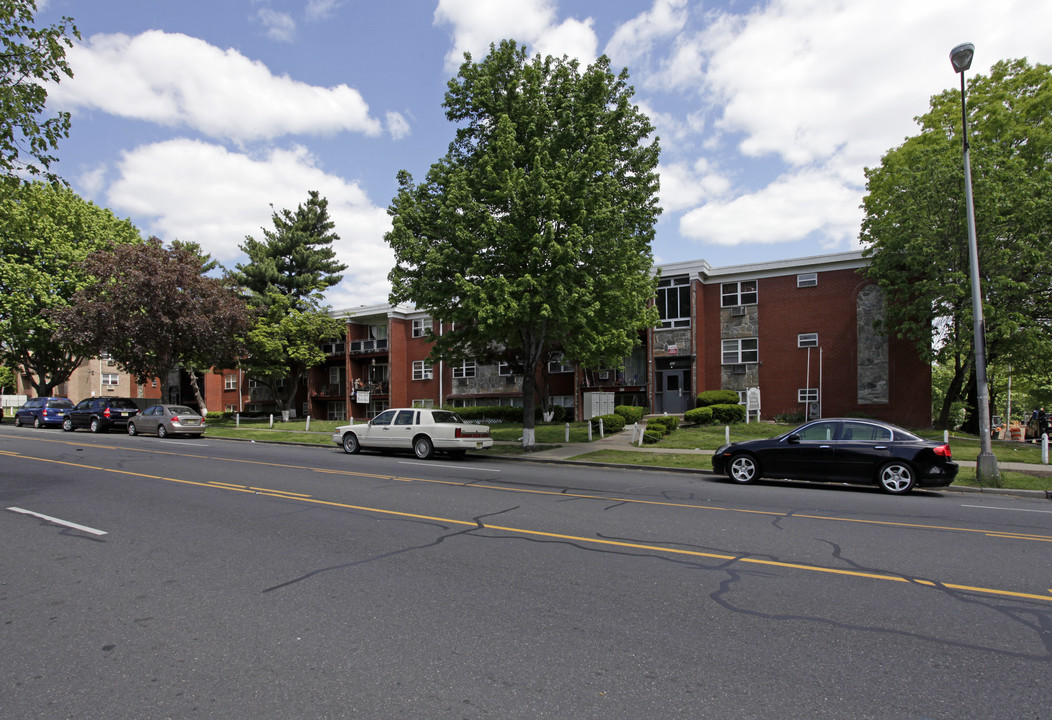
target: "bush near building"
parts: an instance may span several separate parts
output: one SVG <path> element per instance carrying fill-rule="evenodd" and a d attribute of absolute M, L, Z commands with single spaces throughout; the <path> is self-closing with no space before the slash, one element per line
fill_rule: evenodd
<path fill-rule="evenodd" d="M 623 430 L 626 424 L 625 418 L 621 415 L 615 414 L 596 416 L 590 420 L 593 431 L 599 432 L 599 421 L 602 420 L 604 434 L 609 433 L 615 433 Z"/>
<path fill-rule="evenodd" d="M 700 407 L 689 410 L 684 413 L 684 419 L 686 423 L 694 425 L 701 425 L 713 423 L 713 412 L 711 407 Z"/>
<path fill-rule="evenodd" d="M 705 407 L 717 405 L 739 404 L 739 397 L 737 391 L 724 389 L 718 390 L 704 391 L 697 396 L 697 401 L 698 407 Z"/>
<path fill-rule="evenodd" d="M 661 417 L 656 417 L 648 419 L 647 429 L 661 429 L 662 434 L 667 434 L 679 428 L 679 418 L 674 416 L 665 416 Z"/>
<path fill-rule="evenodd" d="M 643 407 L 635 406 L 629 406 L 619 405 L 614 408 L 615 414 L 621 415 L 625 420 L 625 424 L 637 423 L 641 421 L 645 411 Z"/>

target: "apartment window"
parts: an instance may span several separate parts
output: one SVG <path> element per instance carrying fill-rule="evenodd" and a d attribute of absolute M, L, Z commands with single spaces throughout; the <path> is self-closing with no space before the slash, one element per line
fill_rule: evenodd
<path fill-rule="evenodd" d="M 722 343 L 722 364 L 739 364 L 754 363 L 758 362 L 758 338 L 741 338 L 743 339 L 725 340 Z"/>
<path fill-rule="evenodd" d="M 754 280 L 750 281 L 746 281 L 726 283 L 721 284 L 721 307 L 729 307 L 756 304 L 758 300 L 757 287 L 757 281 Z"/>
<path fill-rule="evenodd" d="M 818 401 L 818 388 L 802 388 L 798 390 L 798 403 L 810 403 Z"/>
<path fill-rule="evenodd" d="M 504 377 L 508 377 L 516 375 L 522 375 L 524 371 L 523 367 L 519 364 L 500 361 L 498 364 L 498 375 Z"/>
<path fill-rule="evenodd" d="M 249 378 L 248 385 L 249 389 L 259 389 L 265 387 L 263 383 L 259 379 Z"/>
<path fill-rule="evenodd" d="M 656 305 L 658 309 L 662 328 L 669 328 L 690 327 L 691 323 L 690 312 L 690 289 L 688 276 L 679 276 L 659 279 L 656 295 Z"/>
<path fill-rule="evenodd" d="M 574 372 L 574 368 L 573 364 L 565 363 L 561 353 L 548 362 L 548 373 L 569 373 Z"/>
<path fill-rule="evenodd" d="M 232 374 L 224 375 L 224 390 L 237 390 L 237 376 Z"/>
<path fill-rule="evenodd" d="M 429 380 L 433 378 L 433 367 L 425 361 L 414 361 L 412 365 L 412 380 Z"/>
<path fill-rule="evenodd" d="M 103 373 L 101 376 L 101 384 L 104 386 L 117 386 L 119 383 L 119 374 L 115 373 Z"/>
<path fill-rule="evenodd" d="M 332 421 L 341 421 L 346 419 L 346 405 L 345 401 L 329 401 L 326 406 L 327 420 Z"/>
<path fill-rule="evenodd" d="M 798 335 L 798 348 L 818 347 L 818 333 L 802 333 Z"/>
<path fill-rule="evenodd" d="M 412 337 L 416 338 L 425 337 L 427 331 L 432 329 L 432 320 L 429 318 L 424 318 L 420 319 L 414 319 L 412 322 Z"/>
<path fill-rule="evenodd" d="M 805 273 L 797 275 L 797 288 L 809 287 L 813 287 L 817 286 L 817 273 Z"/>
<path fill-rule="evenodd" d="M 452 376 L 455 378 L 471 378 L 476 376 L 476 363 L 473 359 L 464 361 L 459 365 L 452 366 Z"/>
<path fill-rule="evenodd" d="M 416 399 L 412 401 L 412 408 L 430 408 L 434 407 L 434 399 Z"/>
<path fill-rule="evenodd" d="M 236 412 L 237 410 L 237 406 L 231 403 L 229 403 L 224 406 L 225 408 L 225 412 L 231 413 L 232 412 Z"/>

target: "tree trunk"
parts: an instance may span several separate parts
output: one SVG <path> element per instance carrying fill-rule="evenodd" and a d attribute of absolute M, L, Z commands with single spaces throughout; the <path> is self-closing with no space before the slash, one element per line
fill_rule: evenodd
<path fill-rule="evenodd" d="M 187 370 L 190 380 L 190 384 L 196 401 L 199 407 L 201 417 L 206 417 L 208 411 L 206 405 L 206 403 L 199 384 L 197 373 L 192 370 Z"/>
<path fill-rule="evenodd" d="M 950 415 L 953 403 L 960 398 L 965 376 L 964 369 L 959 360 L 955 360 L 955 373 L 945 393 L 936 424 L 936 428 L 945 430 L 954 429 L 950 427 Z"/>
<path fill-rule="evenodd" d="M 978 408 L 977 387 L 974 366 L 969 370 L 968 376 L 966 408 L 966 415 L 965 420 L 960 429 L 966 433 L 979 435 L 979 417 Z"/>
<path fill-rule="evenodd" d="M 536 362 L 532 367 L 524 366 L 523 389 L 523 450 L 528 451 L 536 450 L 535 419 L 535 386 Z"/>

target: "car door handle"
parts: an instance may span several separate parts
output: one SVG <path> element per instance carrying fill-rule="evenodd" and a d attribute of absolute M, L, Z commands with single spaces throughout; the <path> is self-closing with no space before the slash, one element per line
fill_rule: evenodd
<path fill-rule="evenodd" d="M 887 449 L 887 446 L 875 446 L 874 449 L 879 450 L 883 450 Z"/>

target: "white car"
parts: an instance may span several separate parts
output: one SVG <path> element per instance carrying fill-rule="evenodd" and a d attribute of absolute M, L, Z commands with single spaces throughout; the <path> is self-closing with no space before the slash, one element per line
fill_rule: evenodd
<path fill-rule="evenodd" d="M 467 450 L 478 450 L 491 447 L 493 443 L 489 433 L 489 427 L 484 425 L 467 424 L 455 413 L 442 409 L 406 408 L 385 410 L 367 423 L 354 424 L 337 427 L 332 437 L 333 441 L 350 454 L 358 453 L 362 448 L 384 450 L 412 450 L 419 459 L 430 459 L 436 451 L 447 453 L 455 457 L 463 457 Z"/>

